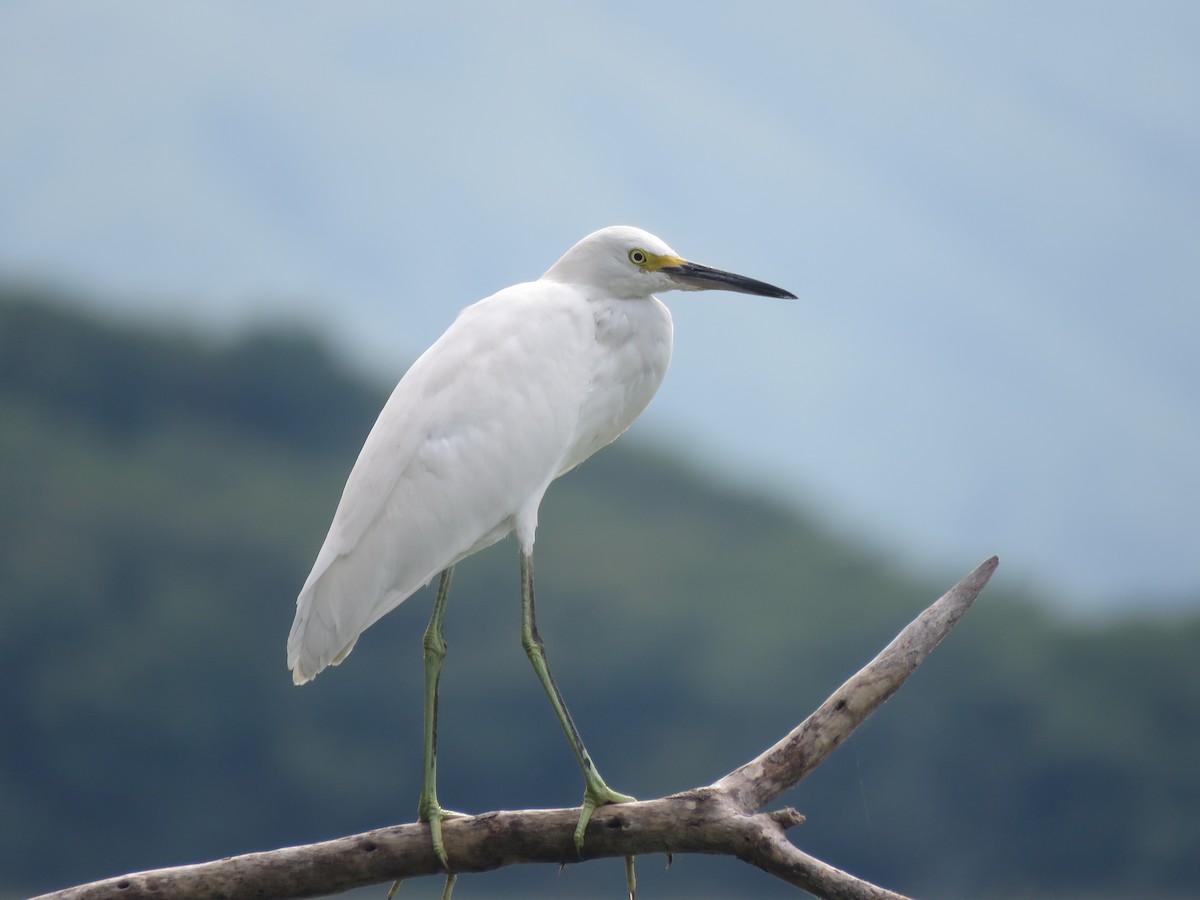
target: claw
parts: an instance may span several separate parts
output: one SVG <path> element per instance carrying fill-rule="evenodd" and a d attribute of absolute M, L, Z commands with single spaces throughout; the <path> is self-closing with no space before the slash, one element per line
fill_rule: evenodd
<path fill-rule="evenodd" d="M 435 853 L 445 870 L 450 874 L 450 867 L 442 836 L 442 821 L 448 818 L 465 816 L 465 814 L 450 810 L 443 809 L 434 801 L 427 804 L 423 803 L 418 816 L 419 820 L 427 822 L 430 827 L 432 844 Z M 447 884 L 447 890 L 452 890 L 453 883 Z"/>
<path fill-rule="evenodd" d="M 635 797 L 617 792 L 610 788 L 597 776 L 597 785 L 590 784 L 586 787 L 580 816 L 573 837 L 578 854 L 582 854 L 585 831 L 594 811 L 598 806 L 636 801 Z"/>

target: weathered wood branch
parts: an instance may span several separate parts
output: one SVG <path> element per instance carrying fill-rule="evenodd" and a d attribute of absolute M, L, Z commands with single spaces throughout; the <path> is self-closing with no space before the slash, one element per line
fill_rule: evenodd
<path fill-rule="evenodd" d="M 786 831 L 804 820 L 795 810 L 761 811 L 814 769 L 902 685 L 978 597 L 999 562 L 992 556 L 924 611 L 870 662 L 835 691 L 817 710 L 769 750 L 711 784 L 659 799 L 600 808 L 591 819 L 582 856 L 577 856 L 571 839 L 579 809 L 501 811 L 449 819 L 443 825 L 445 845 L 456 873 L 478 873 L 520 863 L 569 863 L 588 859 L 660 853 L 702 853 L 734 856 L 782 880 L 823 898 L 880 900 L 904 898 L 808 856 L 787 840 Z M 442 874 L 425 825 L 413 822 L 319 843 L 248 854 L 199 864 L 135 873 L 45 894 L 35 900 L 142 900 L 185 897 L 197 900 L 238 897 L 283 898 L 314 897 L 394 880 Z"/>

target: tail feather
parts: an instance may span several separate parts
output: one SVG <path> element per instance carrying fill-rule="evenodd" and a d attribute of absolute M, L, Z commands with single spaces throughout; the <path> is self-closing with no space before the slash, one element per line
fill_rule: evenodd
<path fill-rule="evenodd" d="M 287 664 L 297 685 L 307 683 L 327 667 L 340 664 L 351 652 L 362 632 L 420 587 L 419 583 L 400 590 L 389 587 L 394 573 L 381 566 L 369 567 L 356 564 L 352 553 L 327 561 L 321 557 L 297 599 L 297 611 L 287 643 Z"/>
<path fill-rule="evenodd" d="M 338 566 L 338 558 L 329 563 L 319 557 L 317 563 L 297 599 L 297 611 L 287 643 L 287 664 L 297 685 L 307 683 L 328 666 L 339 663 L 351 652 L 364 625 L 352 622 L 353 600 L 364 595 L 353 590 L 353 586 L 338 583 L 345 581 L 345 566 Z"/>

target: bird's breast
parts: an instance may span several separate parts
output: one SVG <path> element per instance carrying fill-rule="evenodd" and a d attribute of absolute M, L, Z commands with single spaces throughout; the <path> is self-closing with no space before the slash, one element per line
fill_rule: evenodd
<path fill-rule="evenodd" d="M 662 303 L 652 297 L 647 299 L 593 301 L 594 342 L 590 352 L 590 371 L 572 444 L 562 469 L 566 471 L 621 435 L 647 406 L 663 381 L 670 361 L 673 329 L 670 314 Z"/>

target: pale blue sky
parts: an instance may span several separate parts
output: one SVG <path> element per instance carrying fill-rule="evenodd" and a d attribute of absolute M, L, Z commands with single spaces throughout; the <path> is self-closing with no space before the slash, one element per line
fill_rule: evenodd
<path fill-rule="evenodd" d="M 225 330 L 250 321 L 302 321 L 318 328 L 361 367 L 391 381 L 473 299 L 539 274 L 579 237 L 603 224 L 632 223 L 656 232 L 686 256 L 785 286 L 802 298 L 792 304 L 721 294 L 664 296 L 677 320 L 676 356 L 665 387 L 633 434 L 685 447 L 690 457 L 737 480 L 807 504 L 913 561 L 957 574 L 998 552 L 1008 574 L 1079 604 L 1156 593 L 1196 595 L 1200 580 L 1200 53 L 1200 7 L 1189 3 L 626 3 L 11 3 L 0 4 L 0 272 L 50 278 L 99 293 L 105 306 Z"/>

